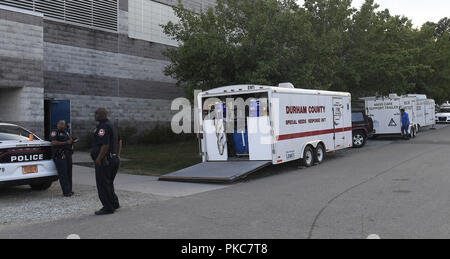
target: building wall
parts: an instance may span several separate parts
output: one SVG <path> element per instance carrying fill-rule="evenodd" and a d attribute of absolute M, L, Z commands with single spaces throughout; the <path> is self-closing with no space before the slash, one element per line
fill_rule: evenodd
<path fill-rule="evenodd" d="M 44 107 L 43 68 L 44 51 L 43 53 L 43 19 L 41 15 L 35 13 L 7 7 L 0 6 L 0 121 L 20 124 L 31 129 L 39 135 L 43 135 Z"/>
<path fill-rule="evenodd" d="M 184 6 L 185 7 L 194 11 L 198 12 L 203 9 L 203 10 L 207 9 L 216 5 L 216 1 L 214 0 L 183 0 L 181 1 Z M 164 4 L 173 6 L 177 6 L 179 1 L 177 0 L 155 0 L 155 2 L 158 2 Z"/>
<path fill-rule="evenodd" d="M 118 32 L 103 30 L 46 18 L 40 14 L 10 7 L 0 8 L 0 120 L 17 123 L 33 130 L 43 137 L 44 125 L 44 100 L 70 100 L 72 105 L 71 118 L 73 134 L 83 136 L 92 130 L 96 123 L 93 119 L 94 111 L 100 107 L 107 107 L 111 113 L 111 118 L 121 126 L 135 126 L 140 130 L 148 129 L 157 124 L 169 124 L 173 114 L 170 108 L 172 100 L 185 95 L 184 90 L 176 85 L 176 81 L 164 75 L 163 69 L 171 63 L 161 52 L 174 47 L 129 37 L 129 0 L 119 0 L 119 21 Z M 185 6 L 195 11 L 213 6 L 215 0 L 182 0 Z M 156 2 L 168 5 L 177 5 L 179 0 L 157 0 Z"/>
<path fill-rule="evenodd" d="M 163 73 L 164 67 L 170 64 L 169 60 L 161 53 L 167 49 L 172 47 L 153 42 L 130 38 L 128 34 L 128 0 L 119 0 L 119 33 L 103 31 L 44 19 L 44 75 L 45 97 L 49 99 L 71 100 L 72 112 L 72 125 L 74 134 L 84 135 L 94 127 L 93 114 L 97 108 L 105 106 L 110 110 L 112 120 L 116 121 L 121 127 L 130 126 L 135 126 L 140 130 L 148 129 L 157 124 L 169 124 L 173 114 L 170 108 L 172 99 L 185 96 L 184 90 L 176 85 L 176 81 Z M 185 0 L 184 5 L 195 10 L 203 0 Z M 157 1 L 166 4 L 178 4 L 178 1 Z"/>

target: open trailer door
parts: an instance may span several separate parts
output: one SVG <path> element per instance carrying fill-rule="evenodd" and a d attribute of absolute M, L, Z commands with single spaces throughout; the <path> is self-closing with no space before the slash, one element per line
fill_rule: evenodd
<path fill-rule="evenodd" d="M 267 99 L 262 100 L 254 100 L 250 101 L 250 113 L 247 119 L 248 130 L 249 156 L 250 161 L 272 161 L 273 142 L 272 140 L 270 120 L 269 114 L 267 112 Z"/>
<path fill-rule="evenodd" d="M 227 161 L 225 162 L 206 162 L 168 174 L 160 177 L 159 180 L 170 181 L 199 182 L 229 183 L 244 178 L 248 175 L 265 167 L 271 165 L 271 161 Z"/>

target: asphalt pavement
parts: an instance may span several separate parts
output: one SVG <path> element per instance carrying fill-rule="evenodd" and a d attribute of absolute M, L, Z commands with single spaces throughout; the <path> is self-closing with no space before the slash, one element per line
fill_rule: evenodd
<path fill-rule="evenodd" d="M 298 167 L 296 163 L 268 167 L 243 181 L 226 187 L 182 197 L 151 201 L 142 205 L 124 208 L 113 215 L 102 217 L 84 215 L 37 224 L 17 225 L 0 227 L 0 238 L 65 238 L 72 233 L 84 238 L 186 238 L 193 239 L 216 238 L 347 238 L 364 239 L 373 234 L 386 238 L 450 238 L 450 126 L 421 133 L 418 138 L 408 141 L 391 138 L 371 140 L 365 148 L 348 150 L 330 154 L 322 165 L 306 169 Z"/>

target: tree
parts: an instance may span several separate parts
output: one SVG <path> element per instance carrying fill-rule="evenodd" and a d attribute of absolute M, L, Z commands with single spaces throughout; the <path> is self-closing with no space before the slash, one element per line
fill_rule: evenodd
<path fill-rule="evenodd" d="M 274 85 L 288 81 L 301 88 L 350 91 L 355 98 L 370 95 L 395 93 L 402 94 L 414 92 L 427 94 L 432 98 L 442 101 L 450 97 L 449 85 L 450 79 L 450 22 L 446 17 L 438 23 L 426 23 L 420 30 L 413 28 L 412 23 L 406 16 L 392 16 L 388 10 L 378 10 L 379 6 L 372 0 L 366 0 L 359 10 L 351 8 L 351 0 L 305 0 L 304 6 L 298 6 L 294 0 L 219 0 L 216 8 L 194 13 L 184 8 L 181 4 L 174 9 L 181 22 L 163 25 L 165 33 L 180 42 L 179 48 L 169 50 L 165 53 L 173 63 L 165 69 L 165 74 L 178 80 L 178 84 L 186 88 L 187 94 L 192 97 L 193 89 L 205 90 L 221 86 L 246 83 Z"/>
<path fill-rule="evenodd" d="M 348 29 L 351 25 L 352 21 L 350 17 L 357 11 L 351 7 L 352 0 L 306 0 L 304 6 L 307 14 L 307 18 L 311 21 L 314 38 L 312 39 L 314 48 L 312 52 L 310 52 L 312 56 L 310 66 L 312 66 L 311 77 L 305 88 L 345 90 L 345 88 L 339 74 L 340 68 L 344 66 L 344 61 L 343 54 L 345 44 L 349 39 Z"/>
<path fill-rule="evenodd" d="M 422 72 L 417 74 L 417 80 L 416 91 L 425 93 L 434 98 L 438 103 L 442 103 L 450 99 L 450 30 L 442 30 L 442 29 L 446 19 L 442 19 L 439 24 L 429 22 L 423 25 L 420 31 L 417 33 L 415 41 L 418 46 L 417 54 L 415 57 L 416 62 L 423 64 L 429 68 L 426 73 Z"/>
<path fill-rule="evenodd" d="M 299 84 L 308 80 L 309 71 L 308 60 L 312 42 L 311 27 L 302 9 L 292 0 L 279 1 L 275 0 L 256 0 L 252 1 L 230 0 L 219 0 L 217 7 L 197 14 L 185 9 L 181 4 L 174 9 L 180 20 L 179 24 L 169 23 L 164 26 L 164 32 L 181 43 L 180 48 L 169 50 L 165 53 L 173 63 L 165 69 L 165 74 L 176 78 L 180 84 L 185 86 L 190 96 L 195 88 L 204 90 L 225 85 L 244 83 L 261 84 L 276 84 L 290 79 Z"/>
<path fill-rule="evenodd" d="M 450 19 L 448 18 L 442 18 L 438 23 L 435 30 L 435 37 L 440 38 L 442 38 L 443 37 L 445 33 L 450 33 Z"/>
<path fill-rule="evenodd" d="M 357 96 L 379 94 L 385 95 L 391 93 L 405 94 L 414 88 L 414 82 L 411 81 L 411 76 L 416 73 L 416 68 L 413 63 L 414 57 L 414 46 L 410 44 L 414 32 L 411 21 L 405 17 L 396 16 L 392 16 L 388 10 L 376 11 L 379 7 L 373 0 L 367 0 L 358 12 L 353 16 L 353 22 L 350 28 L 350 37 L 345 48 L 345 66 L 342 73 L 342 78 L 347 89 Z"/>

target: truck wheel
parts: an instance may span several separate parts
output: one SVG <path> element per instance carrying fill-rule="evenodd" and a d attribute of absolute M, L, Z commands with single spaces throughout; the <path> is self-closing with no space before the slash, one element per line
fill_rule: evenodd
<path fill-rule="evenodd" d="M 38 191 L 43 191 L 47 190 L 51 187 L 53 182 L 44 182 L 46 183 L 35 184 L 31 184 L 30 186 L 33 190 Z"/>
<path fill-rule="evenodd" d="M 325 157 L 326 152 L 324 146 L 321 144 L 319 144 L 316 149 L 315 151 L 315 155 L 314 159 L 316 163 L 321 164 L 323 161 Z"/>
<path fill-rule="evenodd" d="M 314 165 L 314 152 L 311 146 L 307 146 L 304 151 L 304 153 L 302 161 L 302 165 L 306 167 L 310 167 Z"/>
<path fill-rule="evenodd" d="M 353 147 L 356 148 L 360 148 L 364 146 L 366 142 L 367 138 L 365 134 L 361 131 L 357 131 L 353 133 Z"/>

